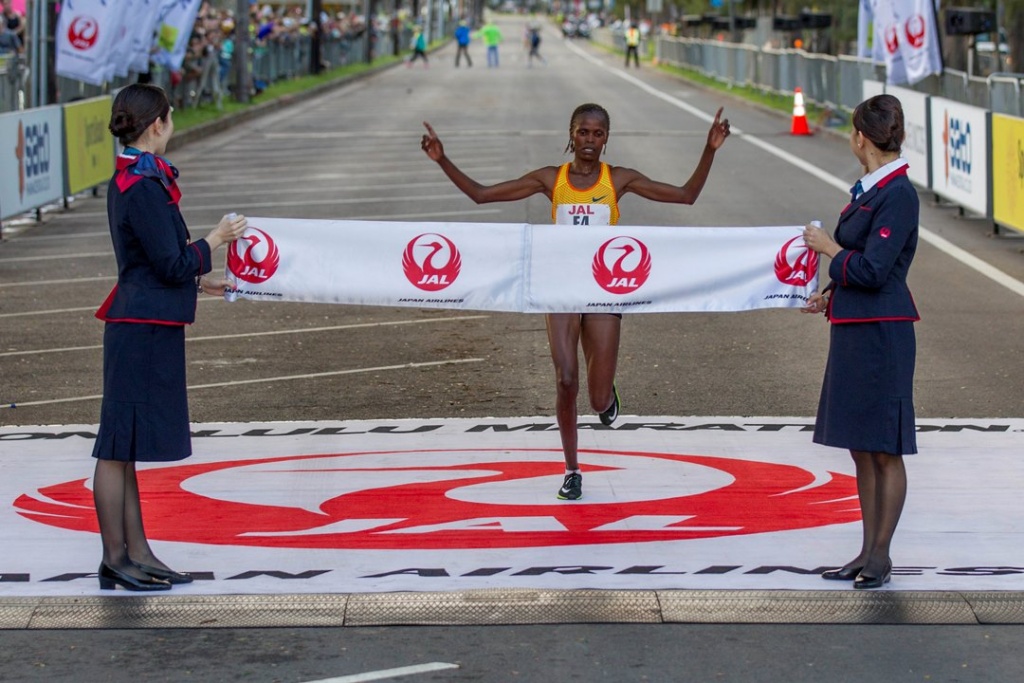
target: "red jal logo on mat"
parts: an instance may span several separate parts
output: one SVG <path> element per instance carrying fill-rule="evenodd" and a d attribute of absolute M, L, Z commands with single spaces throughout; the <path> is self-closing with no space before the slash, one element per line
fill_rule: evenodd
<path fill-rule="evenodd" d="M 775 265 L 775 273 L 779 281 L 785 284 L 800 287 L 808 285 L 816 275 L 819 261 L 818 254 L 807 247 L 801 235 L 786 242 L 777 254 Z M 799 240 L 800 244 L 794 244 Z"/>
<path fill-rule="evenodd" d="M 805 529 L 860 520 L 855 477 L 831 472 L 812 472 L 797 466 L 720 457 L 642 452 L 580 451 L 594 463 L 583 472 L 591 501 L 559 502 L 552 499 L 563 470 L 560 451 L 545 449 L 379 451 L 275 457 L 146 468 L 137 472 L 148 536 L 152 540 L 278 548 L 381 549 L 393 550 L 554 547 L 699 539 Z M 89 480 L 80 479 L 41 488 L 34 495 L 21 495 L 13 505 L 20 515 L 36 522 L 73 531 L 98 532 Z"/>
<path fill-rule="evenodd" d="M 238 278 L 247 282 L 259 284 L 269 280 L 277 270 L 280 262 L 280 253 L 275 241 L 265 232 L 257 228 L 250 227 L 245 230 L 243 236 L 229 246 L 227 260 L 228 270 Z"/>
<path fill-rule="evenodd" d="M 454 283 L 461 270 L 461 255 L 453 242 L 442 234 L 426 233 L 418 236 L 409 242 L 403 254 L 402 265 L 406 278 L 419 289 L 432 292 L 442 290 Z"/>
<path fill-rule="evenodd" d="M 85 16 L 78 16 L 73 19 L 68 30 L 68 41 L 75 49 L 84 51 L 93 47 L 97 41 L 99 34 L 99 26 L 97 21 L 91 17 Z"/>
<path fill-rule="evenodd" d="M 626 236 L 620 236 L 604 242 L 595 255 L 592 265 L 593 276 L 598 285 L 608 292 L 615 294 L 628 294 L 640 288 L 650 276 L 652 263 L 649 251 L 644 243 L 634 238 Z"/>

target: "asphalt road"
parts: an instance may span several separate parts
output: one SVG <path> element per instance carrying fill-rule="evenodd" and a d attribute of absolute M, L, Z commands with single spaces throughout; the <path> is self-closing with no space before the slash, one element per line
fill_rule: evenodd
<path fill-rule="evenodd" d="M 424 119 L 433 123 L 453 160 L 482 183 L 498 181 L 564 160 L 570 113 L 580 102 L 601 102 L 612 116 L 608 161 L 640 169 L 652 178 L 683 183 L 696 163 L 709 125 L 686 107 L 711 115 L 721 105 L 738 133 L 721 149 L 705 191 L 693 207 L 656 205 L 630 196 L 622 201 L 623 224 L 686 226 L 794 225 L 820 218 L 828 226 L 845 203 L 843 192 L 746 139 L 755 138 L 852 184 L 860 169 L 841 136 L 789 137 L 789 120 L 643 67 L 620 78 L 620 58 L 585 44 L 569 47 L 550 30 L 541 48 L 549 65 L 527 68 L 520 22 L 506 22 L 501 68 L 486 70 L 482 46 L 474 46 L 474 68 L 453 68 L 453 46 L 432 55 L 429 69 L 399 67 L 183 148 L 172 155 L 182 173 L 183 211 L 194 235 L 202 236 L 229 210 L 253 216 L 549 223 L 550 206 L 543 197 L 506 205 L 473 205 L 418 148 Z M 414 681 L 606 680 L 611 681 L 743 680 L 748 681 L 996 681 L 1021 679 L 1020 627 L 564 625 L 536 627 L 0 632 L 0 680 L 154 680 L 307 681 L 426 662 L 457 662 L 462 667 L 400 679 Z M 190 391 L 193 421 L 224 421 L 552 415 L 554 394 L 543 321 L 539 316 L 205 300 L 196 324 L 188 330 L 190 384 L 224 384 Z M 0 403 L 0 425 L 96 423 L 99 408 L 102 326 L 91 314 L 109 291 L 115 271 L 102 199 L 83 198 L 67 212 L 49 213 L 41 225 L 17 226 L 0 248 Z M 821 318 L 785 310 L 730 314 L 631 315 L 625 319 L 619 375 L 625 414 L 813 416 L 826 354 L 827 326 Z M 957 248 L 1024 282 L 1023 242 L 990 236 L 990 226 L 922 196 L 922 227 L 952 244 L 954 255 L 923 239 L 910 278 L 919 309 L 916 408 L 920 417 L 1022 417 L 1023 297 L 956 258 Z M 480 362 L 384 370 L 380 367 L 482 358 Z M 309 379 L 305 374 L 348 373 Z"/>

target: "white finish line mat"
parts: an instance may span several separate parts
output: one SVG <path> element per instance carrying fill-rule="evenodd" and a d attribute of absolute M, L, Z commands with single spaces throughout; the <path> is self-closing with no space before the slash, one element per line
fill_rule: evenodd
<path fill-rule="evenodd" d="M 180 571 L 192 572 L 198 581 L 173 589 L 176 595 L 363 593 L 489 589 L 568 589 L 835 590 L 844 586 L 820 580 L 819 572 L 851 559 L 860 548 L 860 520 L 852 461 L 847 452 L 811 444 L 811 418 L 623 416 L 611 429 L 589 421 L 579 424 L 584 496 L 581 501 L 559 501 L 555 496 L 564 472 L 557 430 L 552 418 L 431 419 L 427 420 L 193 424 L 193 457 L 174 463 L 138 465 L 147 533 L 161 559 Z M 938 591 L 1024 591 L 1024 497 L 1024 419 L 919 420 L 919 454 L 906 457 L 910 492 L 893 547 L 894 577 L 889 590 Z M 100 595 L 95 574 L 101 552 L 91 494 L 93 425 L 0 427 L 0 597 Z"/>

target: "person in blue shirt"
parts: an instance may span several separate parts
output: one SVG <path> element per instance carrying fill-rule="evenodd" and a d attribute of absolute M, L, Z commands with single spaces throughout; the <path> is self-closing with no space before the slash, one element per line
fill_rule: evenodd
<path fill-rule="evenodd" d="M 457 44 L 457 50 L 455 60 L 455 66 L 459 68 L 461 57 L 465 56 L 468 66 L 472 68 L 472 61 L 468 52 L 468 48 L 471 38 L 471 32 L 466 21 L 460 20 L 454 34 Z"/>

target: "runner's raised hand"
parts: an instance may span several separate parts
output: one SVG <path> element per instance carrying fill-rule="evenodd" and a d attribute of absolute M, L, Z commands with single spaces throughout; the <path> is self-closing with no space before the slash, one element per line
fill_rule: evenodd
<path fill-rule="evenodd" d="M 421 147 L 430 159 L 436 162 L 441 160 L 445 156 L 443 146 L 435 131 L 428 122 L 424 121 L 423 124 L 428 132 L 422 136 L 421 143 Z"/>

